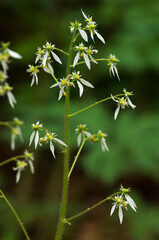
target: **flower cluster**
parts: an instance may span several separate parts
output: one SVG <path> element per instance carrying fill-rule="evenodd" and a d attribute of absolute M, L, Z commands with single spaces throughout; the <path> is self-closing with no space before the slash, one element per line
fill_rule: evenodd
<path fill-rule="evenodd" d="M 115 74 L 116 75 L 120 82 L 120 79 L 116 65 L 118 64 L 116 63 L 120 61 L 116 58 L 116 56 L 112 54 L 111 53 L 107 60 L 108 64 L 107 64 L 109 68 L 110 77 L 112 74 L 115 78 Z"/>
<path fill-rule="evenodd" d="M 99 51 L 95 49 L 94 50 L 92 46 L 86 47 L 85 46 L 83 43 L 78 44 L 80 45 L 75 46 L 75 49 L 73 50 L 77 51 L 77 52 L 74 59 L 73 63 L 73 67 L 75 67 L 78 62 L 81 58 L 83 58 L 89 70 L 91 69 L 90 61 L 91 61 L 97 64 L 97 63 L 93 57 L 92 54 L 93 56 L 93 54 L 98 52 Z"/>
<path fill-rule="evenodd" d="M 83 138 L 91 141 L 92 142 L 100 142 L 101 144 L 101 148 L 103 152 L 108 151 L 109 151 L 106 141 L 107 134 L 103 133 L 100 129 L 97 134 L 92 134 L 89 132 L 87 126 L 86 128 L 86 124 L 79 124 L 75 130 L 75 132 L 78 136 L 77 137 L 77 142 L 78 146 L 80 146 L 82 139 Z"/>
<path fill-rule="evenodd" d="M 130 96 L 134 94 L 131 92 L 127 92 L 125 88 L 123 91 L 124 93 L 124 97 L 121 98 L 115 97 L 114 98 L 112 94 L 111 97 L 116 103 L 117 101 L 117 107 L 114 114 L 114 119 L 116 120 L 117 117 L 119 113 L 120 109 L 121 107 L 121 109 L 125 109 L 125 107 L 129 107 L 129 106 L 133 109 L 136 107 L 131 101 L 129 97 Z"/>
<path fill-rule="evenodd" d="M 53 142 L 54 143 L 55 143 L 61 147 L 62 149 L 63 147 L 61 146 L 67 147 L 67 145 L 61 140 L 56 137 L 57 136 L 56 133 L 51 132 L 47 130 L 47 129 L 43 127 L 43 124 L 40 124 L 39 121 L 35 124 L 32 124 L 33 131 L 30 137 L 30 141 L 29 146 L 30 146 L 34 138 L 35 148 L 36 149 L 39 143 L 40 146 L 42 146 L 42 143 L 48 143 L 49 141 L 50 145 L 50 149 L 55 159 L 55 150 Z M 44 136 L 40 138 L 39 135 L 39 131 L 40 131 L 43 130 L 45 131 L 45 135 Z"/>
<path fill-rule="evenodd" d="M 41 66 L 44 70 L 46 72 L 52 75 L 54 75 L 54 70 L 51 64 L 54 60 L 60 64 L 62 64 L 61 60 L 55 52 L 56 49 L 55 45 L 52 44 L 48 42 L 47 41 L 45 45 L 43 45 L 43 48 L 38 47 L 36 54 L 35 64 L 39 63 L 39 66 L 29 65 L 29 69 L 28 67 L 27 72 L 29 72 L 32 77 L 31 86 L 32 86 L 35 82 L 37 86 L 38 84 L 38 77 L 39 69 Z"/>
<path fill-rule="evenodd" d="M 118 209 L 118 215 L 120 223 L 121 225 L 123 221 L 123 209 L 124 209 L 128 210 L 128 206 L 129 206 L 136 212 L 137 207 L 134 201 L 127 193 L 130 192 L 130 188 L 126 189 L 127 188 L 123 188 L 122 184 L 120 188 L 121 194 L 120 196 L 118 195 L 113 198 L 113 205 L 111 209 L 110 215 L 111 217 L 117 207 Z"/>
<path fill-rule="evenodd" d="M 8 77 L 7 72 L 9 68 L 8 66 L 10 58 L 11 57 L 17 59 L 23 58 L 21 56 L 21 55 L 14 51 L 13 51 L 10 49 L 9 48 L 10 43 L 9 42 L 5 43 L 1 42 L 0 51 L 0 63 L 2 67 L 2 70 L 0 70 L 0 96 L 7 96 L 9 103 L 12 108 L 14 108 L 15 103 L 16 105 L 16 100 L 12 92 L 13 88 L 13 87 L 10 86 L 7 81 Z"/>
<path fill-rule="evenodd" d="M 24 155 L 25 156 L 21 156 L 19 160 L 19 158 L 17 159 L 16 160 L 16 167 L 13 167 L 13 170 L 16 171 L 17 171 L 16 178 L 16 183 L 18 183 L 20 179 L 21 175 L 21 172 L 25 170 L 25 169 L 29 164 L 31 173 L 34 173 L 34 168 L 33 164 L 34 158 L 33 153 L 28 152 L 28 150 L 25 150 Z"/>

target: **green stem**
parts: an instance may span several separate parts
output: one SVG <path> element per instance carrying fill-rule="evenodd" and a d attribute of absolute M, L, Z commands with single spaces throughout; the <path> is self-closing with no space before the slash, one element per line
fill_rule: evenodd
<path fill-rule="evenodd" d="M 46 69 L 48 70 L 50 74 L 56 82 L 58 82 L 57 78 L 55 76 L 46 65 L 45 67 L 43 66 L 37 66 L 37 68 L 41 68 Z"/>
<path fill-rule="evenodd" d="M 110 60 L 106 58 L 102 58 L 100 59 L 93 59 L 97 62 L 104 61 L 108 61 Z M 79 62 L 75 65 L 77 66 L 78 65 L 85 64 L 85 61 L 80 61 L 82 62 Z M 74 65 L 69 66 L 72 68 L 73 66 Z M 93 62 L 91 59 L 90 62 Z"/>
<path fill-rule="evenodd" d="M 81 212 L 69 218 L 65 219 L 65 222 L 69 222 L 76 218 L 77 218 L 90 211 L 102 204 L 108 200 L 111 200 L 114 196 L 119 194 L 123 192 L 118 192 L 116 193 L 115 193 L 101 201 L 92 206 Z"/>
<path fill-rule="evenodd" d="M 9 207 L 17 220 L 21 228 L 24 233 L 25 236 L 27 240 L 31 240 L 30 239 L 24 226 L 16 212 L 11 204 L 6 197 L 2 191 L 1 189 L 0 191 L 1 196 L 5 201 L 6 203 Z"/>
<path fill-rule="evenodd" d="M 108 100 L 111 100 L 112 98 L 113 97 L 109 97 L 104 99 L 103 99 L 97 102 L 95 102 L 95 103 L 88 106 L 87 107 L 80 110 L 72 114 L 69 114 L 69 118 L 70 117 L 74 116 L 86 110 L 88 110 L 88 109 L 93 107 Z M 115 98 L 126 95 L 124 94 L 120 94 L 113 96 Z"/>
<path fill-rule="evenodd" d="M 68 56 L 69 56 L 69 53 L 66 52 L 58 48 L 55 48 L 56 50 Z"/>
<path fill-rule="evenodd" d="M 73 163 L 71 167 L 68 175 L 68 179 L 69 179 L 75 165 L 81 151 L 85 143 L 86 139 L 84 138 L 80 147 L 75 158 Z"/>
<path fill-rule="evenodd" d="M 65 222 L 64 221 L 66 214 L 67 205 L 68 193 L 68 187 L 69 179 L 68 181 L 69 165 L 69 88 L 66 88 L 65 107 L 65 144 L 68 146 L 65 151 L 64 158 L 64 163 L 63 182 L 63 190 L 61 204 L 61 208 L 60 212 L 59 221 L 57 228 L 57 232 L 56 235 L 55 240 L 61 240 L 62 238 L 64 227 Z M 70 66 L 72 53 L 72 49 L 75 35 L 75 31 L 72 37 L 72 38 L 72 39 L 70 43 L 68 59 L 66 73 L 66 78 L 70 73 Z"/>
<path fill-rule="evenodd" d="M 0 163 L 0 167 L 12 161 L 18 161 L 20 157 L 21 158 L 24 158 L 26 156 L 22 155 L 18 155 L 20 156 L 13 157 L 6 160 Z"/>

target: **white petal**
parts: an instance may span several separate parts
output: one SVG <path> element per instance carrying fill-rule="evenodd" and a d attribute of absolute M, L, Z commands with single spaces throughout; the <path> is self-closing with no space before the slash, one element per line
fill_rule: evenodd
<path fill-rule="evenodd" d="M 111 217 L 114 212 L 116 207 L 116 203 L 114 203 L 111 209 L 110 215 Z"/>
<path fill-rule="evenodd" d="M 88 87 L 93 88 L 95 87 L 92 85 L 92 84 L 85 80 L 80 78 L 81 79 L 79 79 L 82 84 Z"/>
<path fill-rule="evenodd" d="M 15 137 L 16 137 L 13 133 L 11 136 L 11 149 L 14 150 L 15 150 Z"/>
<path fill-rule="evenodd" d="M 80 55 L 80 54 L 81 53 L 77 52 L 76 56 L 75 56 L 73 64 L 73 69 L 75 66 L 78 62 Z"/>
<path fill-rule="evenodd" d="M 30 87 L 32 87 L 35 81 L 35 75 L 33 75 Z"/>
<path fill-rule="evenodd" d="M 119 205 L 118 215 L 119 217 L 120 224 L 122 224 L 123 218 L 123 214 L 122 207 Z"/>
<path fill-rule="evenodd" d="M 48 52 L 46 52 L 43 58 L 42 65 L 45 67 L 48 55 Z"/>
<path fill-rule="evenodd" d="M 52 74 L 54 74 L 54 72 L 53 68 L 50 63 L 48 63 L 48 67 Z"/>
<path fill-rule="evenodd" d="M 133 199 L 127 194 L 125 194 L 125 197 L 128 203 L 132 209 L 136 212 L 136 209 L 137 207 Z"/>
<path fill-rule="evenodd" d="M 39 142 L 39 134 L 38 130 L 36 130 L 35 141 L 35 149 L 36 149 Z"/>
<path fill-rule="evenodd" d="M 114 98 L 112 94 L 111 93 L 111 98 L 116 102 L 120 102 Z"/>
<path fill-rule="evenodd" d="M 9 49 L 7 49 L 8 52 L 10 56 L 17 59 L 21 59 L 23 57 L 21 55 L 16 52 Z"/>
<path fill-rule="evenodd" d="M 59 81 L 58 83 L 53 84 L 50 88 L 52 88 L 60 85 Z"/>
<path fill-rule="evenodd" d="M 105 44 L 105 40 L 104 39 L 96 30 L 95 32 L 96 36 Z"/>
<path fill-rule="evenodd" d="M 119 113 L 120 107 L 119 105 L 115 111 L 114 115 L 114 119 L 115 121 Z"/>
<path fill-rule="evenodd" d="M 115 65 L 114 68 L 114 69 L 119 81 L 120 81 L 120 79 L 117 68 L 116 67 Z"/>
<path fill-rule="evenodd" d="M 35 72 L 35 77 L 36 85 L 38 85 L 38 77 L 36 73 Z"/>
<path fill-rule="evenodd" d="M 91 31 L 91 37 L 93 41 L 94 42 L 95 42 L 94 37 L 93 31 Z"/>
<path fill-rule="evenodd" d="M 86 15 L 81 8 L 81 11 L 85 19 L 88 19 Z"/>
<path fill-rule="evenodd" d="M 84 134 L 88 137 L 92 136 L 90 135 L 92 134 L 87 131 L 84 131 Z"/>
<path fill-rule="evenodd" d="M 62 64 L 62 63 L 59 57 L 52 51 L 51 52 L 53 57 L 58 63 Z"/>
<path fill-rule="evenodd" d="M 87 34 L 84 30 L 80 29 L 79 30 L 80 34 L 85 41 L 88 42 L 88 38 Z"/>
<path fill-rule="evenodd" d="M 97 64 L 99 63 L 97 62 L 96 62 L 94 58 L 90 55 L 89 56 L 92 61 L 93 62 Z"/>
<path fill-rule="evenodd" d="M 77 144 L 79 147 L 82 139 L 82 133 L 79 133 L 77 137 Z"/>
<path fill-rule="evenodd" d="M 62 140 L 55 138 L 54 139 L 55 141 L 64 146 L 67 147 L 67 146 Z"/>
<path fill-rule="evenodd" d="M 30 167 L 31 173 L 34 173 L 34 167 L 32 161 L 28 161 Z"/>
<path fill-rule="evenodd" d="M 14 96 L 11 91 L 8 91 L 7 94 L 8 100 L 12 108 L 14 108 L 14 104 L 16 104 L 16 100 Z"/>
<path fill-rule="evenodd" d="M 64 90 L 64 86 L 63 88 L 62 86 L 59 92 L 59 95 L 58 100 L 60 100 L 62 98 Z"/>
<path fill-rule="evenodd" d="M 43 68 L 43 69 L 45 72 L 50 74 L 49 70 L 47 68 Z"/>
<path fill-rule="evenodd" d="M 30 146 L 32 142 L 35 135 L 35 131 L 33 131 L 30 137 L 30 139 L 29 146 Z"/>
<path fill-rule="evenodd" d="M 84 52 L 83 55 L 83 56 L 86 64 L 89 70 L 90 70 L 91 66 L 90 65 L 90 61 L 88 57 Z"/>
<path fill-rule="evenodd" d="M 101 141 L 102 150 L 105 152 L 105 150 L 109 151 L 107 144 L 106 145 L 106 141 L 103 137 Z"/>
<path fill-rule="evenodd" d="M 16 183 L 18 183 L 20 179 L 21 173 L 21 172 L 18 168 L 16 176 Z"/>
<path fill-rule="evenodd" d="M 52 153 L 54 158 L 56 158 L 55 155 L 54 150 L 54 146 L 51 140 L 50 142 L 50 149 Z"/>
<path fill-rule="evenodd" d="M 129 105 L 132 109 L 136 108 L 136 107 L 127 96 L 127 100 Z"/>
<path fill-rule="evenodd" d="M 79 88 L 79 92 L 80 98 L 82 96 L 84 89 L 82 84 L 78 81 L 77 82 Z"/>

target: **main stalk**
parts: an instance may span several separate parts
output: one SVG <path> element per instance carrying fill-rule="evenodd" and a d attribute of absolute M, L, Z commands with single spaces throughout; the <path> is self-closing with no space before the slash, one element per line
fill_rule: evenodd
<path fill-rule="evenodd" d="M 55 240 L 61 240 L 63 235 L 64 227 L 65 222 L 67 205 L 68 193 L 68 184 L 69 162 L 69 147 L 70 149 L 69 142 L 69 88 L 66 88 L 65 105 L 65 142 L 67 146 L 67 147 L 64 154 L 64 163 L 63 182 L 63 190 L 62 194 L 61 207 L 59 221 Z M 75 31 L 74 33 L 70 44 L 69 50 L 69 54 L 68 57 L 66 73 L 66 77 L 68 77 L 70 73 L 70 68 L 72 52 L 72 48 L 74 40 L 75 35 Z"/>

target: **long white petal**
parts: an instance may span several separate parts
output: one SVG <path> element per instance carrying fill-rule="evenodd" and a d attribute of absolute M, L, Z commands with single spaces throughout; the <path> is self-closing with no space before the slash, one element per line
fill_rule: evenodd
<path fill-rule="evenodd" d="M 88 42 L 88 38 L 87 34 L 84 30 L 80 29 L 79 30 L 80 34 L 83 39 L 87 42 Z"/>
<path fill-rule="evenodd" d="M 93 88 L 95 87 L 92 85 L 92 84 L 85 80 L 81 78 L 79 79 L 82 84 L 88 87 Z"/>
<path fill-rule="evenodd" d="M 29 146 L 30 146 L 32 142 L 35 135 L 35 131 L 33 131 L 30 137 Z"/>
<path fill-rule="evenodd" d="M 17 170 L 16 179 L 16 183 L 18 183 L 20 179 L 21 173 L 20 169 Z"/>
<path fill-rule="evenodd" d="M 96 30 L 95 32 L 96 36 L 105 44 L 105 40 L 104 39 Z"/>
<path fill-rule="evenodd" d="M 11 91 L 8 91 L 7 94 L 8 100 L 12 108 L 14 108 L 14 104 L 16 104 L 16 100 L 14 96 Z"/>
<path fill-rule="evenodd" d="M 78 81 L 77 82 L 79 88 L 79 92 L 80 98 L 82 96 L 84 89 L 82 84 Z"/>
<path fill-rule="evenodd" d="M 86 64 L 89 70 L 90 70 L 91 67 L 89 58 L 88 57 L 84 52 L 83 55 L 83 56 Z"/>
<path fill-rule="evenodd" d="M 11 136 L 11 149 L 14 150 L 15 150 L 15 137 L 16 137 L 13 133 Z"/>
<path fill-rule="evenodd" d="M 54 146 L 51 140 L 50 142 L 50 149 L 52 153 L 54 158 L 56 158 L 55 155 L 54 150 Z"/>
<path fill-rule="evenodd" d="M 7 49 L 7 51 L 11 57 L 18 59 L 21 59 L 23 57 L 18 53 L 9 49 Z"/>
<path fill-rule="evenodd" d="M 129 97 L 127 97 L 127 99 L 129 106 L 133 109 L 137 107 L 131 102 L 131 101 Z"/>
<path fill-rule="evenodd" d="M 110 215 L 111 217 L 114 212 L 116 207 L 116 203 L 114 203 L 111 209 Z"/>
<path fill-rule="evenodd" d="M 118 115 L 120 110 L 120 106 L 118 106 L 115 111 L 114 115 L 114 119 L 115 121 Z"/>
<path fill-rule="evenodd" d="M 46 52 L 43 58 L 42 65 L 45 67 L 48 55 L 48 52 Z"/>
<path fill-rule="evenodd" d="M 96 64 L 98 64 L 98 62 L 96 62 L 94 58 L 90 55 L 89 56 L 93 63 L 94 62 Z"/>
<path fill-rule="evenodd" d="M 133 199 L 127 194 L 125 194 L 125 197 L 128 203 L 132 209 L 136 212 L 136 209 L 137 207 Z"/>
<path fill-rule="evenodd" d="M 35 75 L 33 75 L 30 87 L 32 87 L 35 81 Z"/>
<path fill-rule="evenodd" d="M 53 84 L 50 88 L 52 88 L 60 85 L 59 81 L 58 83 Z"/>
<path fill-rule="evenodd" d="M 52 50 L 51 52 L 53 57 L 58 63 L 62 64 L 61 60 L 60 59 L 57 55 L 58 54 L 55 54 Z"/>
<path fill-rule="evenodd" d="M 59 143 L 59 144 L 64 146 L 67 147 L 67 146 L 62 140 L 55 138 L 54 139 L 55 141 Z"/>
<path fill-rule="evenodd" d="M 85 19 L 89 19 L 88 18 L 85 13 L 84 13 L 82 9 L 81 10 L 81 11 Z"/>
<path fill-rule="evenodd" d="M 30 168 L 31 173 L 35 174 L 34 173 L 34 166 L 31 160 L 29 161 L 28 161 Z"/>
<path fill-rule="evenodd" d="M 35 77 L 36 85 L 38 85 L 38 77 L 36 73 L 35 72 Z"/>
<path fill-rule="evenodd" d="M 119 217 L 120 224 L 122 224 L 123 218 L 123 214 L 122 207 L 119 205 L 118 215 Z"/>
<path fill-rule="evenodd" d="M 93 41 L 94 42 L 95 42 L 94 38 L 94 34 L 92 30 L 91 32 L 91 37 Z"/>
<path fill-rule="evenodd" d="M 54 71 L 52 66 L 49 62 L 48 65 L 48 67 L 52 74 L 54 74 Z"/>
<path fill-rule="evenodd" d="M 62 98 L 64 90 L 64 86 L 62 87 L 61 88 L 59 92 L 59 95 L 58 100 L 60 100 Z"/>
<path fill-rule="evenodd" d="M 74 59 L 73 64 L 73 69 L 75 66 L 78 62 L 80 55 L 80 53 L 78 51 Z"/>
<path fill-rule="evenodd" d="M 82 140 L 82 133 L 79 133 L 77 137 L 77 144 L 79 147 Z"/>
<path fill-rule="evenodd" d="M 39 142 L 39 132 L 40 131 L 36 130 L 35 141 L 35 149 L 36 149 Z"/>

